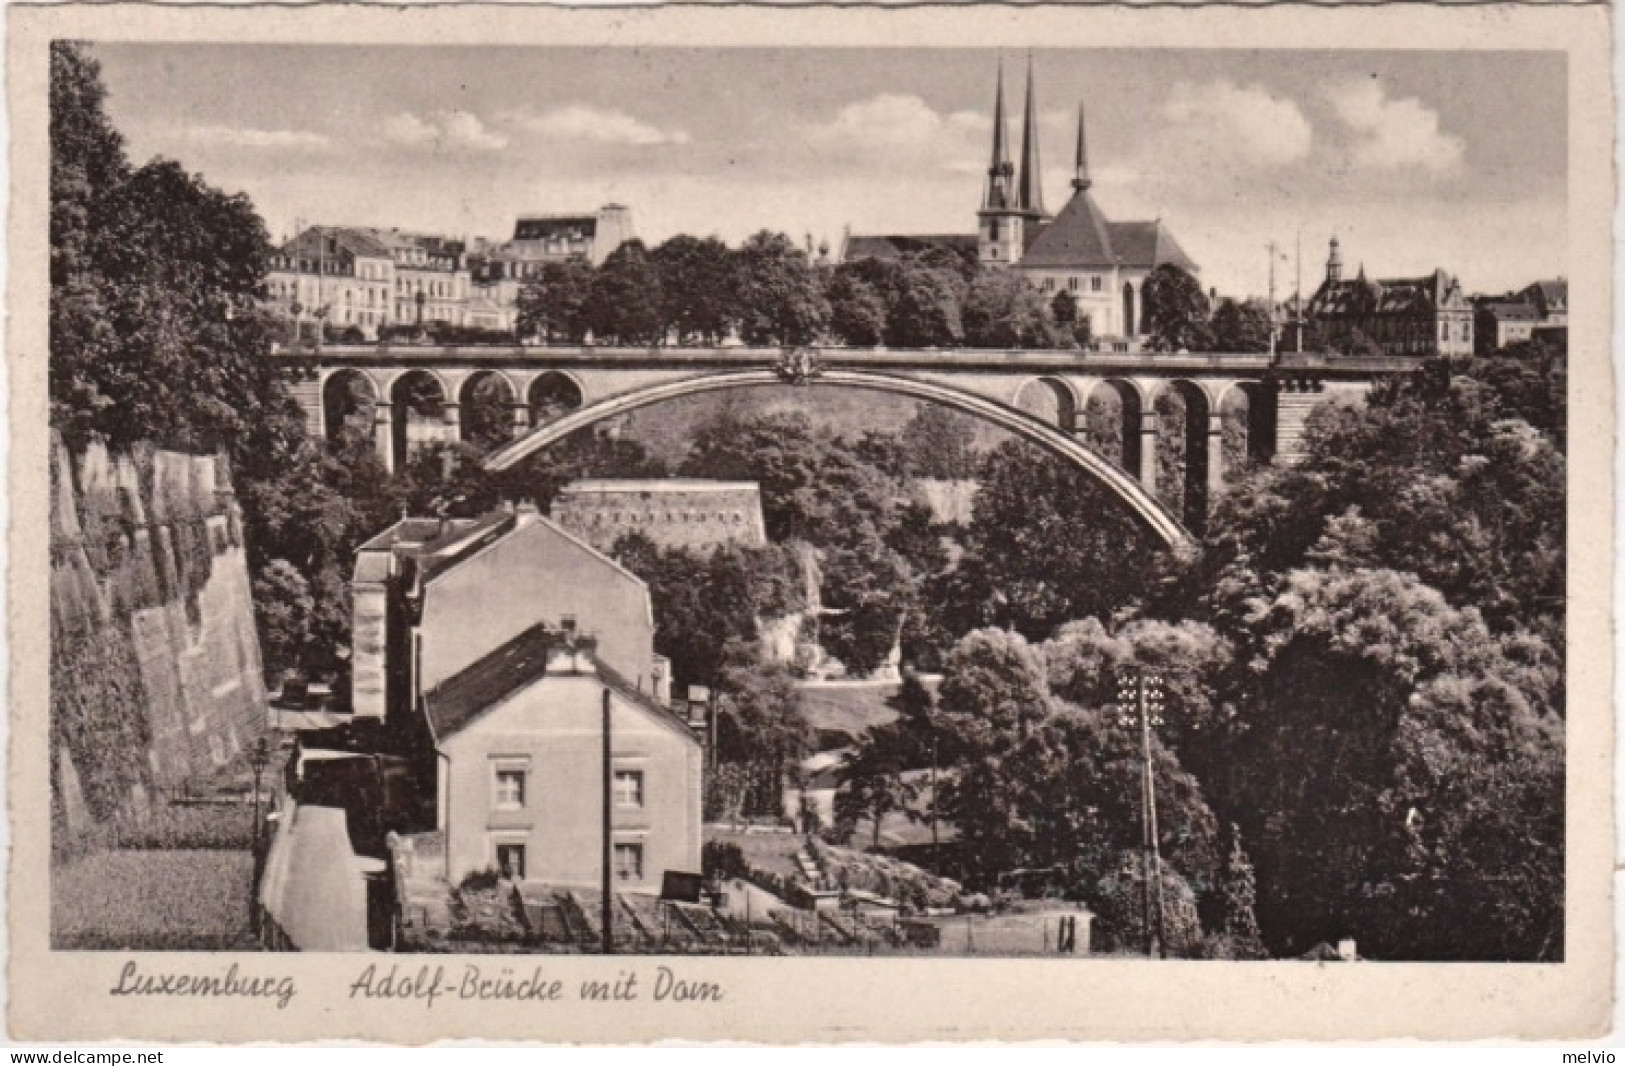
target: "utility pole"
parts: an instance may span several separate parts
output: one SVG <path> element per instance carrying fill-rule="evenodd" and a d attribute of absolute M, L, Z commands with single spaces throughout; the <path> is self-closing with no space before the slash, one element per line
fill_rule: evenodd
<path fill-rule="evenodd" d="M 1296 247 L 1294 312 L 1296 317 L 1295 334 L 1295 351 L 1299 354 L 1303 352 L 1304 310 L 1302 295 L 1302 247 L 1301 243 L 1302 233 L 1300 227 L 1296 235 Z"/>
<path fill-rule="evenodd" d="M 1277 341 L 1276 332 L 1277 316 L 1275 294 L 1275 265 L 1278 248 L 1273 240 L 1266 246 L 1269 256 L 1268 307 L 1269 331 L 1269 349 L 1270 365 L 1274 365 L 1277 358 Z"/>
<path fill-rule="evenodd" d="M 611 714 L 611 690 L 606 686 L 602 693 L 602 876 L 601 941 L 602 954 L 609 955 L 614 953 L 613 934 L 613 905 L 612 840 L 613 788 Z"/>
<path fill-rule="evenodd" d="M 1151 732 L 1153 724 L 1159 724 L 1162 704 L 1161 678 L 1136 668 L 1132 675 L 1119 681 L 1119 705 L 1128 710 L 1139 729 L 1141 753 L 1142 858 L 1143 862 L 1142 897 L 1142 917 L 1145 933 L 1145 952 L 1148 957 L 1158 954 L 1166 958 L 1165 913 L 1153 770 L 1151 759 Z"/>

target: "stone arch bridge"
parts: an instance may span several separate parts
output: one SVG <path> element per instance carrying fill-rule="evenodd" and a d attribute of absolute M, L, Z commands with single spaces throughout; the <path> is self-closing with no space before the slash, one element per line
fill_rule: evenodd
<path fill-rule="evenodd" d="M 313 369 L 294 386 L 314 434 L 331 434 L 344 424 L 372 435 L 382 459 L 392 470 L 423 443 L 481 436 L 509 441 L 487 457 L 487 467 L 500 470 L 578 430 L 651 404 L 709 391 L 786 383 L 881 390 L 941 404 L 973 415 L 1058 454 L 1103 482 L 1167 545 L 1187 545 L 1232 469 L 1247 462 L 1290 461 L 1299 454 L 1308 411 L 1324 400 L 1358 401 L 1379 378 L 1415 368 L 1414 359 L 1289 354 L 1193 354 L 972 350 L 669 348 L 343 345 L 275 356 Z M 476 409 L 506 411 L 501 427 L 471 425 L 476 394 L 488 400 Z"/>

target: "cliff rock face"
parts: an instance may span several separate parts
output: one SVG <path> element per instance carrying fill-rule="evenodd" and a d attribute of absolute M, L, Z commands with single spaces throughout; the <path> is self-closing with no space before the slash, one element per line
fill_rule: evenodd
<path fill-rule="evenodd" d="M 53 435 L 51 450 L 51 701 L 54 823 L 70 833 L 116 815 L 141 815 L 157 790 L 199 783 L 231 764 L 264 731 L 266 699 L 239 514 L 223 457 L 194 456 L 149 449 L 113 456 L 97 443 L 74 455 Z"/>

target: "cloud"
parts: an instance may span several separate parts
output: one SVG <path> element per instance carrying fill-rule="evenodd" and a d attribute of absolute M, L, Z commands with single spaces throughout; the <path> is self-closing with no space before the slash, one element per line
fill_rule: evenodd
<path fill-rule="evenodd" d="M 823 154 L 844 158 L 865 159 L 887 164 L 903 159 L 960 172 L 976 169 L 977 152 L 986 152 L 992 124 L 990 118 L 973 111 L 938 112 L 917 95 L 884 93 L 843 107 L 832 119 L 810 126 L 805 132 L 807 145 Z"/>
<path fill-rule="evenodd" d="M 1420 169 L 1436 175 L 1459 168 L 1465 153 L 1463 139 L 1441 131 L 1439 113 L 1426 107 L 1416 98 L 1390 99 L 1384 87 L 1375 79 L 1360 79 L 1343 83 L 1327 90 L 1326 97 L 1337 117 L 1353 136 L 1351 154 L 1355 164 L 1375 170 Z"/>
<path fill-rule="evenodd" d="M 509 144 L 508 135 L 487 128 L 477 116 L 467 111 L 454 110 L 437 112 L 425 118 L 406 112 L 397 113 L 383 124 L 384 139 L 406 148 L 458 149 L 473 151 L 499 151 Z"/>
<path fill-rule="evenodd" d="M 1175 85 L 1160 111 L 1168 127 L 1163 135 L 1172 142 L 1166 147 L 1181 154 L 1167 161 L 1169 166 L 1199 166 L 1215 160 L 1274 168 L 1294 163 L 1309 156 L 1313 138 L 1313 127 L 1295 102 L 1274 96 L 1259 86 L 1238 86 L 1225 79 L 1198 86 L 1182 82 Z"/>
<path fill-rule="evenodd" d="M 309 131 L 264 129 L 215 125 L 187 127 L 181 134 L 184 139 L 193 144 L 242 150 L 257 150 L 311 153 L 327 152 L 332 148 L 332 142 L 327 136 Z"/>
<path fill-rule="evenodd" d="M 643 146 L 690 143 L 690 134 L 678 129 L 663 130 L 620 110 L 598 108 L 582 104 L 572 104 L 539 114 L 515 113 L 507 117 L 518 127 L 551 140 Z"/>

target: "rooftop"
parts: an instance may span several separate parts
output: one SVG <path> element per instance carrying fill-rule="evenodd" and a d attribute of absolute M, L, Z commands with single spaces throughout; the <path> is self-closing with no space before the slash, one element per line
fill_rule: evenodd
<path fill-rule="evenodd" d="M 751 481 L 729 481 L 683 478 L 666 478 L 662 479 L 581 479 L 570 482 L 559 490 L 559 495 L 590 493 L 684 493 L 758 491 L 758 483 Z"/>

